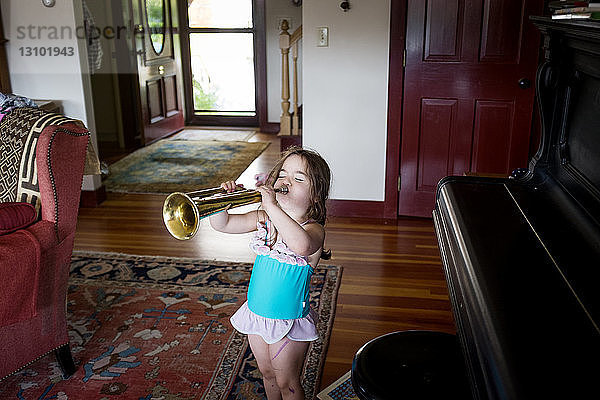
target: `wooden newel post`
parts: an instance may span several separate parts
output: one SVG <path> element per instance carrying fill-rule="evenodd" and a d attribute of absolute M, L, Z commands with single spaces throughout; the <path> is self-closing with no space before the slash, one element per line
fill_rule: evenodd
<path fill-rule="evenodd" d="M 290 135 L 291 131 L 291 117 L 289 112 L 290 104 L 289 100 L 290 96 L 289 87 L 289 58 L 290 38 L 290 34 L 288 33 L 289 25 L 287 20 L 282 20 L 281 31 L 279 38 L 279 42 L 282 56 L 282 103 L 281 101 L 282 113 L 280 119 L 280 130 L 279 135 Z"/>
<path fill-rule="evenodd" d="M 300 135 L 299 124 L 298 96 L 298 72 L 297 68 L 298 52 L 298 43 L 296 40 L 292 45 L 292 54 L 293 76 L 293 106 L 292 129 L 291 135 Z"/>

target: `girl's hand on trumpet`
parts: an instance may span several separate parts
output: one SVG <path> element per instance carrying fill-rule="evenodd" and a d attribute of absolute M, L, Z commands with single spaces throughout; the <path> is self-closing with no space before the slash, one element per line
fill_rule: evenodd
<path fill-rule="evenodd" d="M 243 188 L 243 185 L 239 184 L 236 184 L 235 181 L 230 181 L 232 180 L 221 183 L 220 187 L 224 189 L 227 193 L 231 193 L 235 191 L 237 187 L 239 187 Z"/>
<path fill-rule="evenodd" d="M 256 211 L 254 211 L 242 214 L 230 214 L 228 209 L 232 206 L 230 204 L 225 210 L 216 213 L 209 216 L 210 225 L 217 231 L 227 233 L 247 233 L 256 230 Z M 233 193 L 236 189 L 243 188 L 243 185 L 237 184 L 232 180 L 221 183 L 220 187 L 227 193 Z"/>
<path fill-rule="evenodd" d="M 262 206 L 264 210 L 268 213 L 272 207 L 278 207 L 278 203 L 276 199 L 276 193 L 273 187 L 265 184 L 262 185 L 258 186 L 257 185 L 256 190 L 261 193 L 262 197 Z"/>

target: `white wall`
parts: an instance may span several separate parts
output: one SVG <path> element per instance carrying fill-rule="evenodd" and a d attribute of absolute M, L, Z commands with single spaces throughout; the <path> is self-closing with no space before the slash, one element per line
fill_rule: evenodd
<path fill-rule="evenodd" d="M 12 90 L 16 94 L 35 99 L 50 99 L 59 102 L 65 115 L 83 121 L 92 133 L 92 141 L 96 147 L 96 138 L 94 133 L 93 105 L 90 96 L 84 93 L 92 93 L 88 75 L 81 73 L 87 71 L 87 60 L 85 54 L 84 41 L 77 41 L 76 27 L 81 25 L 81 1 L 57 1 L 55 6 L 51 8 L 44 7 L 40 1 L 26 0 L 1 0 L 1 9 L 5 35 L 9 41 L 6 46 Z M 47 56 L 28 56 L 24 53 L 27 49 L 19 50 L 26 47 L 36 48 L 51 47 L 66 48 L 68 52 L 72 51 L 73 55 Z M 93 190 L 100 186 L 99 177 L 85 176 L 84 181 L 84 189 Z M 85 56 L 80 59 L 80 53 Z"/>
<path fill-rule="evenodd" d="M 303 144 L 317 150 L 326 157 L 332 168 L 334 179 L 331 197 L 337 199 L 383 201 L 385 188 L 385 158 L 386 152 L 389 21 L 390 0 L 351 0 L 352 9 L 345 13 L 340 10 L 338 0 L 304 0 L 301 8 L 290 6 L 290 0 L 266 0 L 267 43 L 268 117 L 269 122 L 278 122 L 280 113 L 280 60 L 277 31 L 278 17 L 292 17 L 292 30 L 302 23 L 303 27 L 302 70 Z M 92 132 L 94 146 L 96 141 L 86 57 L 80 59 L 79 54 L 86 51 L 83 43 L 74 37 L 56 40 L 29 38 L 18 40 L 16 28 L 20 26 L 52 26 L 77 28 L 81 24 L 81 7 L 78 0 L 57 1 L 54 8 L 46 8 L 37 0 L 0 0 L 5 33 L 9 40 L 7 48 L 13 92 L 29 97 L 59 100 L 66 115 L 83 120 Z M 20 55 L 19 46 L 49 46 L 74 47 L 74 55 L 69 57 L 25 57 Z M 321 26 L 329 27 L 329 48 L 317 48 L 317 28 Z M 92 190 L 100 186 L 99 178 L 85 177 L 83 189 Z"/>
<path fill-rule="evenodd" d="M 272 122 L 279 123 L 281 112 L 281 54 L 279 46 L 279 35 L 280 31 L 278 26 L 280 19 L 286 19 L 292 23 L 288 31 L 291 35 L 302 23 L 302 8 L 294 6 L 291 0 L 266 0 L 265 5 L 265 18 L 267 69 L 267 76 L 268 122 Z M 299 104 L 302 104 L 302 40 L 299 47 L 298 72 L 298 78 L 299 92 L 298 94 Z M 292 67 L 291 50 L 289 59 L 290 65 L 290 102 L 292 102 L 292 86 L 291 88 Z"/>
<path fill-rule="evenodd" d="M 385 166 L 386 158 L 388 69 L 389 61 L 389 26 L 390 0 L 350 0 L 352 8 L 346 13 L 339 8 L 340 0 L 303 0 L 303 145 L 319 151 L 328 161 L 332 169 L 333 181 L 331 199 L 384 201 L 385 187 Z M 329 27 L 329 47 L 317 47 L 317 27 Z"/>

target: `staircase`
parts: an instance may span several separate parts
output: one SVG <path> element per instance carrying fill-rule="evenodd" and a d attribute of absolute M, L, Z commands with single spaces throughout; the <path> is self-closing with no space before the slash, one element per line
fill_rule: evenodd
<path fill-rule="evenodd" d="M 302 38 L 302 26 L 299 26 L 290 36 L 289 31 L 289 24 L 287 20 L 283 20 L 281 26 L 281 32 L 279 38 L 282 60 L 282 100 L 281 105 L 282 109 L 282 113 L 280 117 L 280 127 L 279 136 L 282 136 L 282 149 L 284 146 L 284 137 L 288 137 L 292 144 L 301 144 L 301 106 L 298 105 L 298 70 L 297 66 L 298 52 L 298 46 L 299 42 Z M 290 74 L 289 61 L 290 49 L 292 57 L 292 113 L 290 113 Z"/>

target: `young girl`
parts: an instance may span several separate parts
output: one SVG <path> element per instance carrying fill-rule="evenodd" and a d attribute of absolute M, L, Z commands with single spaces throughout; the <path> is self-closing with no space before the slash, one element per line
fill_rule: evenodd
<path fill-rule="evenodd" d="M 257 254 L 251 275 L 247 300 L 231 318 L 232 326 L 248 336 L 249 343 L 262 374 L 267 399 L 305 399 L 300 379 L 306 353 L 310 342 L 318 338 L 316 327 L 317 316 L 310 308 L 308 291 L 312 273 L 320 258 L 328 259 L 331 253 L 323 251 L 326 214 L 325 202 L 328 196 L 330 184 L 330 170 L 324 159 L 315 152 L 295 147 L 289 149 L 271 171 L 264 185 L 256 187 L 263 197 L 260 209 L 244 214 L 230 214 L 226 211 L 212 215 L 209 221 L 215 230 L 228 233 L 245 233 L 255 231 L 249 247 Z M 236 188 L 233 180 L 220 185 L 229 192 Z M 280 192 L 276 193 L 274 189 L 287 186 L 287 193 Z"/>

